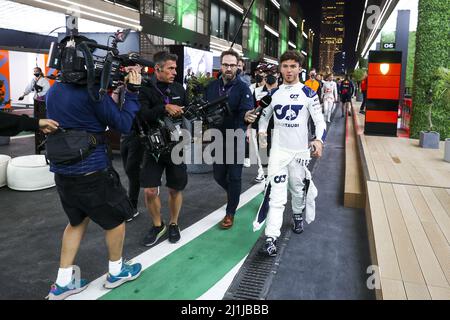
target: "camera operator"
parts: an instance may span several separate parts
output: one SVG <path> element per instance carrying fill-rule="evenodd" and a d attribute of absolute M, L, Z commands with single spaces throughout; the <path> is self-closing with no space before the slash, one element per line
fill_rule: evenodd
<path fill-rule="evenodd" d="M 187 184 L 187 169 L 185 164 L 173 164 L 170 152 L 164 152 L 156 155 L 154 151 L 146 150 L 141 173 L 141 184 L 144 188 L 146 206 L 149 211 L 153 225 L 142 241 L 145 246 L 153 246 L 167 232 L 167 228 L 161 216 L 161 201 L 159 195 L 162 175 L 165 170 L 166 177 L 166 185 L 169 189 L 169 197 L 168 201 L 170 213 L 169 230 L 169 241 L 174 244 L 180 240 L 180 231 L 178 225 L 178 218 L 182 203 L 182 192 Z M 185 90 L 181 84 L 174 82 L 178 56 L 162 51 L 154 54 L 155 72 L 155 78 L 141 88 L 139 99 L 142 107 L 140 115 L 150 128 L 158 127 L 158 121 L 168 116 L 175 118 L 181 117 L 183 113 L 183 106 L 187 105 Z"/>
<path fill-rule="evenodd" d="M 222 229 L 228 229 L 232 227 L 234 222 L 234 216 L 239 203 L 241 190 L 241 180 L 244 157 L 244 152 L 238 152 L 238 148 L 244 148 L 245 141 L 237 141 L 232 151 L 225 147 L 235 141 L 225 141 L 226 133 L 226 129 L 246 131 L 246 124 L 254 123 L 258 115 L 252 113 L 254 105 L 252 94 L 247 84 L 240 80 L 237 74 L 239 55 L 234 50 L 230 49 L 221 53 L 221 67 L 222 77 L 210 83 L 207 87 L 205 97 L 207 101 L 212 101 L 223 95 L 228 95 L 228 103 L 232 114 L 226 117 L 221 128 L 224 139 L 224 152 L 222 162 L 213 164 L 214 178 L 219 185 L 226 190 L 228 202 L 226 209 L 226 214 L 221 223 Z M 227 151 L 234 152 L 234 161 L 230 164 L 226 162 L 226 155 Z M 238 154 L 242 154 L 242 159 L 237 158 Z"/>
<path fill-rule="evenodd" d="M 125 232 L 125 220 L 132 216 L 133 210 L 117 173 L 108 159 L 104 133 L 107 126 L 125 133 L 129 132 L 135 115 L 139 109 L 138 96 L 135 91 L 141 82 L 141 75 L 133 69 L 125 78 L 127 89 L 122 109 L 108 96 L 104 96 L 98 103 L 92 100 L 85 85 L 68 81 L 70 74 L 62 72 L 64 82 L 58 82 L 48 91 L 46 100 L 48 116 L 59 123 L 60 129 L 47 139 L 47 155 L 50 161 L 50 170 L 55 173 L 55 181 L 62 205 L 69 221 L 63 235 L 60 266 L 55 284 L 51 288 L 47 298 L 51 300 L 61 300 L 86 288 L 88 283 L 83 279 L 77 279 L 73 275 L 73 265 L 79 246 L 90 220 L 92 220 L 105 230 L 105 234 L 109 257 L 109 272 L 104 284 L 104 288 L 114 288 L 139 276 L 142 268 L 140 264 L 127 264 L 122 262 L 122 255 Z M 67 150 L 71 150 L 71 143 L 74 144 L 74 134 L 88 134 L 90 141 L 95 142 L 95 148 L 87 157 L 74 160 L 67 159 L 67 165 L 55 160 L 65 146 Z M 63 38 L 61 45 L 65 45 L 65 51 L 74 40 L 77 45 L 90 40 L 82 36 Z M 73 158 L 73 154 L 69 154 L 66 158 Z"/>

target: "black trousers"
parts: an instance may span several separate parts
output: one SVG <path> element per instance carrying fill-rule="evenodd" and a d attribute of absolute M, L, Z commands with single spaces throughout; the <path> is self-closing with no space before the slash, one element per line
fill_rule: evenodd
<path fill-rule="evenodd" d="M 46 105 L 45 101 L 35 99 L 34 102 L 34 118 L 39 119 L 45 119 L 46 117 Z M 43 152 L 45 149 L 45 144 L 43 144 L 43 143 L 45 139 L 45 134 L 38 130 L 35 134 L 35 154 L 40 154 L 42 150 Z"/>
<path fill-rule="evenodd" d="M 140 177 L 141 165 L 145 148 L 140 141 L 139 137 L 135 134 L 128 135 L 123 135 L 121 140 L 120 149 L 121 154 L 123 162 L 124 169 L 127 175 L 129 182 L 128 196 L 133 206 L 137 208 L 138 201 L 140 189 Z"/>
<path fill-rule="evenodd" d="M 234 215 L 236 211 L 239 204 L 241 191 L 241 178 L 242 174 L 243 164 L 214 164 L 213 167 L 214 174 L 214 178 L 219 185 L 227 192 L 227 201 L 226 214 Z"/>
<path fill-rule="evenodd" d="M 362 93 L 363 95 L 363 99 L 360 109 L 360 111 L 364 111 L 366 107 L 367 93 L 367 91 L 363 91 Z"/>

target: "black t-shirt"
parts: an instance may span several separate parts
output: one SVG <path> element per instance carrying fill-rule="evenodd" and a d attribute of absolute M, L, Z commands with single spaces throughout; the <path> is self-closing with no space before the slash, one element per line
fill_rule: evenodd
<path fill-rule="evenodd" d="M 141 105 L 141 109 L 139 113 L 139 117 L 150 125 L 155 125 L 157 121 L 168 115 L 165 109 L 165 104 L 172 104 L 182 106 L 188 106 L 187 96 L 184 87 L 180 84 L 175 82 L 170 84 L 157 81 L 147 84 L 140 89 L 139 97 L 139 101 Z"/>

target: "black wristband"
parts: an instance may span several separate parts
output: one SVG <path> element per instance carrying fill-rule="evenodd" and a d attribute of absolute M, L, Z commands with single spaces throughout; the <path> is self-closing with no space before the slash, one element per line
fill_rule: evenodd
<path fill-rule="evenodd" d="M 128 83 L 127 84 L 127 90 L 134 93 L 139 91 L 140 88 L 142 86 L 140 85 Z"/>

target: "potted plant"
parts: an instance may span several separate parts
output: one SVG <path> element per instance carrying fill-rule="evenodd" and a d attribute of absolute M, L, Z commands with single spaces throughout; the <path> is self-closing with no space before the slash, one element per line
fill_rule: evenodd
<path fill-rule="evenodd" d="M 187 83 L 187 93 L 188 101 L 192 102 L 196 100 L 202 99 L 207 85 L 215 78 L 211 77 L 207 77 L 204 73 L 200 73 L 190 78 Z M 195 151 L 194 146 L 194 142 L 200 143 L 198 141 L 194 141 L 195 137 L 193 137 L 191 145 L 191 163 L 187 165 L 187 171 L 190 173 L 207 173 L 212 171 L 212 166 L 204 163 L 194 163 L 194 153 Z M 202 155 L 205 148 L 212 141 L 205 140 L 202 134 Z"/>
<path fill-rule="evenodd" d="M 434 78 L 432 79 L 431 86 L 429 90 L 428 117 L 429 127 L 427 131 L 421 131 L 420 136 L 419 145 L 423 148 L 439 149 L 440 136 L 439 132 L 435 131 L 432 120 L 433 114 L 433 107 L 445 106 L 450 104 L 450 70 L 441 66 L 434 74 L 435 74 Z M 443 115 L 447 117 L 449 115 Z"/>

